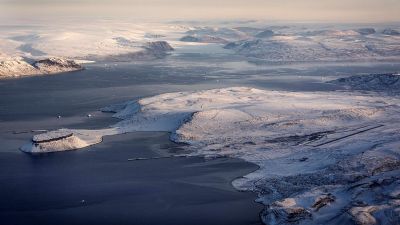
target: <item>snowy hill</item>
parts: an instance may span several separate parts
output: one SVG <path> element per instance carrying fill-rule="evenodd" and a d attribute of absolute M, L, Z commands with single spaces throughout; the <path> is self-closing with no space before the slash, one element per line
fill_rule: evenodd
<path fill-rule="evenodd" d="M 397 210 L 399 203 L 395 199 L 399 196 L 400 182 L 399 121 L 400 103 L 397 97 L 368 95 L 357 92 L 313 92 L 307 93 L 275 91 L 268 91 L 244 87 L 227 88 L 190 92 L 167 93 L 108 107 L 104 110 L 117 112 L 114 116 L 123 120 L 111 128 L 99 130 L 79 130 L 65 129 L 53 131 L 35 136 L 32 142 L 25 145 L 20 149 L 27 152 L 45 152 L 69 150 L 80 148 L 100 142 L 103 136 L 138 131 L 169 131 L 173 141 L 187 143 L 186 149 L 191 150 L 191 155 L 201 155 L 207 157 L 215 157 L 224 156 L 241 158 L 259 165 L 260 169 L 233 182 L 238 189 L 256 191 L 259 195 L 258 201 L 266 205 L 261 217 L 266 224 L 313 224 L 370 224 L 374 221 L 380 221 L 384 224 L 395 224 L 399 217 Z"/>
<path fill-rule="evenodd" d="M 208 35 L 200 36 L 202 37 L 188 35 L 181 38 L 180 41 L 185 42 L 190 42 L 207 43 L 220 43 L 225 44 L 229 42 L 230 41 L 225 40 L 225 39 Z"/>
<path fill-rule="evenodd" d="M 134 61 L 149 60 L 153 59 L 162 58 L 168 55 L 170 51 L 174 51 L 174 49 L 168 42 L 164 41 L 151 41 L 153 42 L 148 42 L 143 44 L 138 50 L 132 52 L 121 54 L 112 54 L 103 56 L 99 55 L 94 55 L 88 56 L 88 59 L 93 59 L 97 61 L 104 61 L 108 62 L 113 61 Z"/>
<path fill-rule="evenodd" d="M 335 84 L 343 86 L 349 89 L 356 90 L 377 91 L 389 93 L 400 93 L 400 74 L 372 74 L 370 75 L 358 75 L 345 78 L 342 78 L 328 82 Z"/>
<path fill-rule="evenodd" d="M 368 35 L 373 30 L 361 30 L 363 34 L 353 31 L 316 31 L 304 33 L 297 33 L 288 35 L 276 34 L 267 37 L 269 39 L 252 38 L 244 40 L 235 41 L 227 44 L 224 48 L 233 50 L 237 54 L 247 57 L 260 59 L 271 62 L 316 61 L 339 61 L 348 60 L 352 61 L 373 60 L 382 59 L 386 57 L 395 58 L 400 58 L 400 40 L 395 36 L 389 36 L 373 34 Z M 372 39 L 370 35 L 376 35 Z"/>
<path fill-rule="evenodd" d="M 81 70 L 84 68 L 74 61 L 62 58 L 55 58 L 57 57 L 48 58 L 36 61 L 32 63 L 27 62 L 24 58 L 16 57 L 0 62 L 0 78 L 16 77 L 23 76 L 35 75 L 40 74 L 53 74 L 57 73 L 73 71 Z"/>
<path fill-rule="evenodd" d="M 383 31 L 382 33 L 386 35 L 393 35 L 395 36 L 400 35 L 400 31 L 388 28 L 388 29 L 383 30 Z"/>
<path fill-rule="evenodd" d="M 375 32 L 377 31 L 373 28 L 359 28 L 361 29 L 357 29 L 356 32 L 360 33 L 362 35 L 369 35 L 377 33 Z"/>
<path fill-rule="evenodd" d="M 255 37 L 260 38 L 268 38 L 273 36 L 274 34 L 275 33 L 271 30 L 267 30 L 263 31 L 255 35 Z"/>

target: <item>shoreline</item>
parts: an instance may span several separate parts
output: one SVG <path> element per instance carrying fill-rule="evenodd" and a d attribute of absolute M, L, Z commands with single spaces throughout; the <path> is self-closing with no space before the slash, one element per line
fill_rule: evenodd
<path fill-rule="evenodd" d="M 34 185 L 21 196 L 2 196 L 4 202 L 9 198 L 14 199 L 11 205 L 3 205 L 0 210 L 0 217 L 5 221 L 16 220 L 15 224 L 22 224 L 29 220 L 31 224 L 52 224 L 50 215 L 58 214 L 57 219 L 64 218 L 60 224 L 82 224 L 86 223 L 107 224 L 119 224 L 119 222 L 137 221 L 143 216 L 134 212 L 128 221 L 126 215 L 121 220 L 114 217 L 120 213 L 107 211 L 116 204 L 131 204 L 130 210 L 141 205 L 151 205 L 153 201 L 139 196 L 132 199 L 131 195 L 135 196 L 140 193 L 169 199 L 171 195 L 175 196 L 170 201 L 177 201 L 176 205 L 191 203 L 185 207 L 197 209 L 187 213 L 180 218 L 174 216 L 181 214 L 182 208 L 170 208 L 174 222 L 170 222 L 165 224 L 187 224 L 189 220 L 184 220 L 197 214 L 196 210 L 207 210 L 203 212 L 210 215 L 208 221 L 206 217 L 194 224 L 243 224 L 245 219 L 248 223 L 252 213 L 257 216 L 259 222 L 254 221 L 250 224 L 262 224 L 260 216 L 263 205 L 254 201 L 256 198 L 255 193 L 250 192 L 246 193 L 236 190 L 232 185 L 231 181 L 247 174 L 256 169 L 255 165 L 239 159 L 228 158 L 212 159 L 205 159 L 201 157 L 158 159 L 160 160 L 128 161 L 128 157 L 137 156 L 148 157 L 163 154 L 172 154 L 168 151 L 179 151 L 180 146 L 170 141 L 166 132 L 139 132 L 105 137 L 102 143 L 87 148 L 81 151 L 69 151 L 57 154 L 31 155 L 22 153 L 22 157 L 31 162 L 24 166 L 33 169 L 32 176 L 36 177 Z M 55 189 L 51 183 L 58 182 L 64 179 L 59 175 L 75 173 L 74 183 L 65 183 L 66 187 L 59 190 Z M 89 212 L 94 209 L 99 210 L 113 218 L 114 222 L 108 220 L 102 222 L 83 212 Z M 115 182 L 99 183 L 95 187 L 99 173 L 104 175 Z M 47 187 L 35 188 L 48 177 L 52 178 Z M 135 168 L 132 174 L 126 174 L 122 168 Z M 182 190 L 178 193 L 166 191 L 171 186 L 174 191 L 177 187 Z M 148 211 L 156 210 L 163 215 L 164 211 L 159 206 Z M 146 224 L 158 224 L 152 218 L 145 216 L 150 222 Z M 223 223 L 226 214 L 236 214 Z M 239 206 L 241 214 L 230 212 Z M 122 146 L 131 146 L 136 150 L 132 152 Z M 140 188 L 142 184 L 150 189 L 154 189 L 155 192 Z M 44 199 L 37 199 L 44 192 L 48 196 Z M 80 193 L 87 193 L 78 198 L 73 196 Z M 7 184 L 3 187 L 6 191 L 11 190 Z M 134 189 L 122 188 L 125 184 Z M 26 199 L 27 195 L 31 196 L 32 201 Z M 199 206 L 207 204 L 207 209 Z M 12 154 L 18 159 L 21 155 Z M 100 194 L 101 188 L 106 195 Z M 80 218 L 79 222 L 75 222 L 75 218 Z M 82 183 L 76 187 L 75 182 Z M 60 199 L 56 201 L 50 200 L 52 198 Z M 37 210 L 32 211 L 25 207 L 32 209 L 37 208 Z M 59 207 L 56 202 L 63 203 Z M 138 172 L 144 169 L 148 172 Z M 19 192 L 20 188 L 12 192 Z M 64 196 L 58 192 L 65 192 Z M 46 172 L 41 170 L 47 167 Z M 110 171 L 106 168 L 115 168 Z M 76 163 L 71 164 L 70 159 Z M 79 192 L 73 194 L 72 190 Z M 121 178 L 126 176 L 131 179 Z M 144 150 L 141 146 L 147 146 Z M 7 167 L 7 163 L 1 165 Z M 13 177 L 19 177 L 15 173 Z M 59 193 L 57 196 L 51 193 Z M 194 197 L 191 193 L 197 193 Z M 221 209 L 220 204 L 225 205 Z M 91 176 L 94 171 L 95 177 Z M 159 179 L 154 179 L 156 175 Z M 18 203 L 22 201 L 26 204 Z"/>

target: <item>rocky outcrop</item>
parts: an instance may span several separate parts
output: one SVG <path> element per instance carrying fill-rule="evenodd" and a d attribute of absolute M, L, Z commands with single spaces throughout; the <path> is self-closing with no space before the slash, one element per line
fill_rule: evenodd
<path fill-rule="evenodd" d="M 22 58 L 20 57 L 16 57 L 0 62 L 0 78 L 16 77 L 33 75 L 44 74 L 53 74 L 57 73 L 73 71 L 81 70 L 84 68 L 79 64 L 74 61 L 62 58 L 55 58 L 57 57 L 48 58 L 36 61 L 30 62 L 32 60 Z"/>
<path fill-rule="evenodd" d="M 329 82 L 330 83 L 338 85 L 343 86 L 348 89 L 354 90 L 377 91 L 391 93 L 400 93 L 400 74 L 372 74 L 370 75 L 357 75 L 349 77 L 337 79 Z"/>
<path fill-rule="evenodd" d="M 400 32 L 396 30 L 392 29 L 388 29 L 390 28 L 383 30 L 382 34 L 389 35 L 397 35 L 395 36 L 400 35 Z"/>
<path fill-rule="evenodd" d="M 275 33 L 271 30 L 266 30 L 262 32 L 261 32 L 256 35 L 257 38 L 268 38 L 273 36 L 274 34 Z"/>
<path fill-rule="evenodd" d="M 157 52 L 157 53 L 173 51 L 174 49 L 168 42 L 164 41 L 153 41 L 155 42 L 150 42 L 146 43 L 145 48 L 150 51 Z"/>
<path fill-rule="evenodd" d="M 375 34 L 376 32 L 377 31 L 373 28 L 362 28 L 358 29 L 355 31 L 362 35 L 366 35 Z"/>
<path fill-rule="evenodd" d="M 72 71 L 81 70 L 84 68 L 79 64 L 72 60 L 68 60 L 63 58 L 56 58 L 52 57 L 54 58 L 49 58 L 37 61 L 33 65 L 43 73 L 49 74 L 56 73 Z"/>
<path fill-rule="evenodd" d="M 207 43 L 220 43 L 224 44 L 228 43 L 228 41 L 222 38 L 217 37 L 208 35 L 202 36 L 201 37 L 188 35 L 181 38 L 180 41 L 185 42 L 190 42 Z"/>
<path fill-rule="evenodd" d="M 14 58 L 12 59 L 11 59 L 0 62 L 0 78 L 13 77 L 27 75 L 32 75 L 39 74 L 39 70 L 38 70 L 32 65 L 28 63 L 21 58 Z"/>

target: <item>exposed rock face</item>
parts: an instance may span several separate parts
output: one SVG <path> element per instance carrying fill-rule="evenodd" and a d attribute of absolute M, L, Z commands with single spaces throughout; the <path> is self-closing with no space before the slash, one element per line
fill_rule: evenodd
<path fill-rule="evenodd" d="M 61 58 L 47 58 L 49 59 L 40 60 L 34 63 L 34 66 L 40 70 L 41 72 L 49 74 L 54 73 L 64 72 L 71 71 L 82 70 L 83 68 L 81 65 L 72 60 L 69 60 Z"/>
<path fill-rule="evenodd" d="M 400 35 L 400 32 L 396 30 L 392 29 L 385 29 L 382 33 L 386 35 Z"/>
<path fill-rule="evenodd" d="M 158 53 L 172 51 L 175 49 L 167 42 L 165 41 L 156 41 L 154 42 L 148 42 L 145 47 L 147 49 L 151 51 L 153 51 Z"/>
<path fill-rule="evenodd" d="M 268 213 L 264 221 L 268 223 L 266 224 L 286 224 L 297 223 L 302 220 L 311 219 L 312 217 L 311 213 L 306 209 L 302 207 L 296 206 L 296 202 L 294 199 L 288 198 L 281 201 L 277 201 L 272 204 L 267 211 Z"/>
<path fill-rule="evenodd" d="M 369 75 L 358 75 L 345 78 L 342 78 L 328 82 L 334 84 L 341 85 L 349 89 L 357 90 L 378 91 L 384 91 L 388 93 L 400 93 L 400 74 L 373 74 Z"/>
<path fill-rule="evenodd" d="M 180 41 L 187 42 L 191 42 L 208 43 L 221 43 L 225 44 L 229 42 L 228 41 L 222 38 L 217 37 L 213 36 L 207 35 L 201 37 L 193 36 L 188 35 L 181 38 Z"/>
<path fill-rule="evenodd" d="M 315 211 L 319 211 L 318 210 L 335 201 L 335 196 L 329 193 L 330 194 L 320 196 L 317 198 L 312 206 L 312 209 L 313 207 Z"/>
<path fill-rule="evenodd" d="M 17 59 L 12 59 L 0 62 L 0 78 L 10 77 L 26 75 L 30 75 L 39 74 L 39 70 L 38 70 L 33 66 L 25 61 L 21 58 L 15 58 Z"/>
<path fill-rule="evenodd" d="M 24 76 L 42 74 L 51 74 L 63 72 L 82 70 L 84 68 L 74 61 L 61 58 L 57 58 L 53 57 L 54 58 L 49 58 L 41 60 L 35 61 L 29 64 L 28 59 L 19 58 L 15 58 L 5 61 L 0 62 L 0 78 Z"/>
<path fill-rule="evenodd" d="M 377 31 L 373 28 L 361 28 L 357 30 L 356 31 L 362 35 L 366 35 L 375 34 L 376 32 Z"/>
<path fill-rule="evenodd" d="M 256 35 L 257 38 L 265 38 L 272 37 L 274 34 L 275 33 L 271 30 L 266 30 L 262 32 L 261 32 Z"/>

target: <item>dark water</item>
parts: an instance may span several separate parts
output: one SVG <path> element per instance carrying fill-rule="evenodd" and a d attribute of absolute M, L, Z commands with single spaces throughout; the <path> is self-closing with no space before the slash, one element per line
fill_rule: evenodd
<path fill-rule="evenodd" d="M 218 159 L 207 161 L 201 158 L 173 158 L 139 161 L 128 161 L 129 158 L 166 156 L 183 151 L 179 146 L 170 142 L 167 134 L 154 132 L 144 133 L 135 133 L 108 137 L 100 144 L 76 151 L 37 155 L 24 154 L 17 149 L 35 135 L 29 131 L 36 129 L 81 128 L 101 128 L 115 123 L 110 114 L 101 113 L 95 110 L 110 104 L 164 92 L 180 90 L 200 89 L 221 86 L 205 82 L 186 68 L 161 68 L 143 65 L 128 65 L 114 66 L 94 65 L 81 72 L 51 76 L 44 76 L 0 81 L 0 181 L 0 224 L 12 225 L 19 224 L 147 224 L 260 224 L 259 214 L 263 207 L 255 202 L 256 194 L 236 191 L 229 183 L 235 178 L 246 174 L 256 169 L 255 165 L 234 159 Z M 188 74 L 187 79 L 181 79 L 180 73 Z M 86 113 L 91 113 L 93 117 L 87 118 Z M 58 120 L 57 115 L 63 116 Z"/>
<path fill-rule="evenodd" d="M 387 63 L 377 64 L 365 63 L 353 65 L 342 64 L 312 65 L 305 65 L 271 66 L 244 68 L 240 66 L 226 70 L 224 62 L 214 63 L 204 63 L 180 62 L 178 66 L 169 66 L 175 61 L 162 61 L 154 64 L 133 64 L 129 63 L 88 65 L 86 70 L 77 72 L 46 76 L 29 77 L 20 79 L 0 80 L 0 121 L 24 120 L 53 117 L 58 115 L 71 116 L 97 110 L 107 105 L 166 92 L 194 90 L 234 86 L 250 86 L 267 89 L 297 91 L 317 91 L 336 90 L 341 88 L 332 85 L 326 84 L 325 81 L 339 77 L 358 74 L 379 73 L 388 73 L 400 71 L 400 63 Z"/>
<path fill-rule="evenodd" d="M 206 161 L 201 158 L 180 158 L 134 161 L 128 161 L 129 158 L 167 155 L 171 152 L 179 151 L 178 146 L 168 141 L 168 135 L 164 133 L 135 133 L 106 138 L 101 144 L 82 150 L 36 156 L 14 152 L 0 152 L 0 170 L 1 191 L 0 218 L 1 224 L 130 224 L 260 224 L 258 214 L 262 208 L 254 202 L 255 195 L 250 193 L 242 193 L 235 190 L 230 186 L 230 181 L 236 177 L 256 169 L 255 165 L 232 159 L 221 159 Z"/>
<path fill-rule="evenodd" d="M 242 176 L 256 169 L 255 165 L 233 159 L 219 159 L 207 161 L 201 158 L 178 158 L 128 162 L 128 158 L 162 156 L 183 150 L 168 140 L 168 133 L 137 133 L 108 137 L 100 144 L 76 151 L 39 155 L 24 154 L 17 149 L 34 135 L 30 131 L 35 129 L 82 128 L 101 128 L 117 122 L 108 114 L 100 113 L 97 109 L 111 104 L 167 92 L 234 86 L 250 86 L 269 89 L 296 91 L 319 91 L 336 90 L 340 88 L 323 83 L 329 78 L 364 73 L 370 71 L 395 72 L 400 66 L 395 64 L 349 66 L 345 65 L 326 65 L 317 67 L 292 65 L 287 67 L 276 66 L 241 68 L 225 68 L 225 62 L 197 63 L 182 60 L 176 65 L 169 59 L 151 64 L 96 64 L 87 66 L 87 70 L 72 73 L 5 80 L 0 81 L 0 224 L 69 224 L 225 224 L 260 224 L 259 213 L 263 207 L 255 202 L 255 194 L 235 191 L 229 182 L 236 177 Z M 85 117 L 89 113 L 93 114 L 91 118 Z"/>

